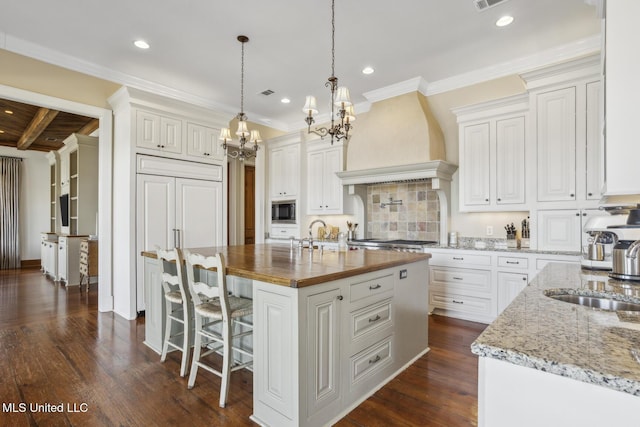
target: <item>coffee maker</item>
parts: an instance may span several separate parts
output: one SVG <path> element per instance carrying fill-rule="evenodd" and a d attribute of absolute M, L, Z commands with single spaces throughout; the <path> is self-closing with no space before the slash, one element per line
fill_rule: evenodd
<path fill-rule="evenodd" d="M 612 257 L 613 249 L 618 240 L 618 236 L 612 227 L 626 224 L 627 218 L 627 214 L 617 214 L 615 215 L 595 216 L 590 218 L 585 224 L 583 229 L 584 233 L 589 234 L 588 244 L 583 247 L 583 251 L 581 263 L 583 268 L 593 270 L 601 270 L 612 271 L 613 263 Z"/>

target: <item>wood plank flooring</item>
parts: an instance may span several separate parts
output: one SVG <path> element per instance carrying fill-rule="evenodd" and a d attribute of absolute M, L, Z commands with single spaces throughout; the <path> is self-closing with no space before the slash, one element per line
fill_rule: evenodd
<path fill-rule="evenodd" d="M 164 364 L 159 362 L 159 356 L 144 345 L 144 318 L 128 321 L 110 313 L 98 313 L 97 308 L 97 290 L 93 284 L 88 296 L 80 293 L 77 287 L 67 289 L 45 278 L 39 270 L 0 270 L 0 400 L 2 407 L 0 426 L 154 426 L 177 425 L 204 426 L 251 426 L 252 398 L 252 373 L 245 370 L 233 374 L 227 408 L 218 408 L 219 378 L 205 371 L 199 371 L 195 387 L 189 391 L 186 386 L 186 378 L 179 377 L 179 353 L 170 354 Z M 433 315 L 429 319 L 431 351 L 340 421 L 336 426 L 474 426 L 477 422 L 477 358 L 470 353 L 469 346 L 487 325 Z M 53 412 L 61 404 L 64 412 Z"/>

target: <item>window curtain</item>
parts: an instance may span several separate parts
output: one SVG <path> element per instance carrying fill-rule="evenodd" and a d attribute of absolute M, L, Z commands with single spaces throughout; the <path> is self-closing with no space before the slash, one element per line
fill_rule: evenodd
<path fill-rule="evenodd" d="M 20 182 L 21 158 L 0 157 L 0 269 L 15 269 L 20 267 L 19 220 L 19 194 Z"/>

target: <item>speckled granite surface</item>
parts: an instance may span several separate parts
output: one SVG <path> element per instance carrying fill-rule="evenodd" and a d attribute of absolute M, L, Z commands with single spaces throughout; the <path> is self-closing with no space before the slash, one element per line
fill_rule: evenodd
<path fill-rule="evenodd" d="M 640 312 L 609 312 L 555 300 L 545 295 L 560 292 L 555 289 L 565 289 L 567 293 L 601 296 L 616 294 L 616 298 L 631 302 L 640 302 L 640 283 L 627 282 L 609 279 L 606 273 L 581 270 L 579 266 L 567 264 L 550 264 L 525 288 L 507 308 L 478 338 L 471 346 L 472 352 L 478 356 L 489 357 L 598 385 L 640 396 Z"/>
<path fill-rule="evenodd" d="M 581 252 L 558 251 L 538 250 L 527 248 L 510 248 L 490 246 L 482 248 L 477 248 L 473 246 L 464 246 L 460 245 L 455 247 L 437 244 L 426 245 L 427 248 L 431 247 L 440 249 L 465 250 L 487 252 L 506 252 L 515 254 L 519 253 L 534 254 L 566 255 L 573 256 L 581 256 Z"/>

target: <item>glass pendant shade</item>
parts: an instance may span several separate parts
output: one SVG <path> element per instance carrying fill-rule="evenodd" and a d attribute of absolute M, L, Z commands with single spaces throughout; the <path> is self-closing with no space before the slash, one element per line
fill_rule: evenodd
<path fill-rule="evenodd" d="M 303 108 L 303 112 L 308 114 L 310 111 L 312 115 L 317 114 L 318 112 L 316 104 L 316 98 L 313 96 L 306 96 L 306 99 L 305 104 Z"/>
<path fill-rule="evenodd" d="M 348 88 L 346 87 L 338 87 L 336 94 L 336 97 L 334 103 L 336 106 L 340 107 L 344 106 L 345 107 L 352 105 Z"/>
<path fill-rule="evenodd" d="M 220 135 L 219 139 L 225 141 L 229 141 L 233 138 L 231 138 L 230 129 L 228 128 L 224 128 L 220 130 Z"/>
<path fill-rule="evenodd" d="M 245 137 L 249 135 L 249 132 L 246 121 L 241 120 L 241 121 L 238 122 L 238 128 L 236 134 L 236 135 L 241 137 L 243 136 Z"/>

